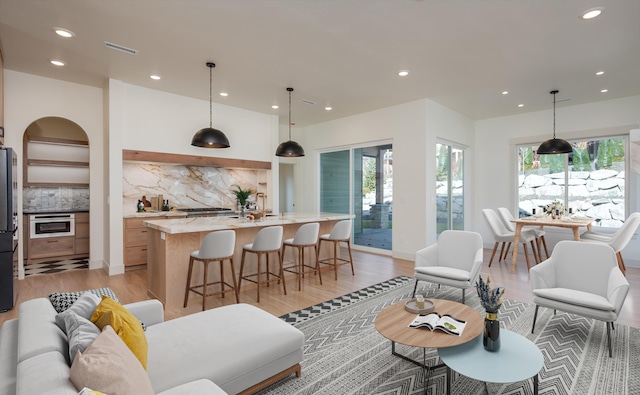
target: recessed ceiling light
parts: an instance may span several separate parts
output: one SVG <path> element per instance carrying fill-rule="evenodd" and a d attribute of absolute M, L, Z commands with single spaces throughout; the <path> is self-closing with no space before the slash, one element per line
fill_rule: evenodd
<path fill-rule="evenodd" d="M 160 80 L 161 78 L 160 76 L 156 75 L 150 75 L 150 78 L 154 80 Z"/>
<path fill-rule="evenodd" d="M 55 27 L 54 30 L 56 34 L 62 37 L 67 38 L 71 38 L 75 36 L 75 33 L 67 29 L 62 28 L 58 27 Z"/>
<path fill-rule="evenodd" d="M 326 107 L 325 108 L 326 111 L 331 111 L 332 109 L 332 107 L 328 106 Z"/>
<path fill-rule="evenodd" d="M 587 20 L 592 19 L 600 15 L 606 9 L 603 7 L 594 7 L 583 12 L 580 17 L 584 20 Z"/>
<path fill-rule="evenodd" d="M 53 59 L 49 62 L 52 64 L 60 67 L 65 65 L 65 62 L 55 59 Z"/>
<path fill-rule="evenodd" d="M 502 95 L 508 95 L 509 92 L 508 91 L 504 91 L 503 90 Z"/>
<path fill-rule="evenodd" d="M 519 109 L 520 108 L 524 107 L 524 104 L 518 104 Z"/>
<path fill-rule="evenodd" d="M 409 75 L 409 71 L 407 70 L 403 70 L 398 72 L 398 75 L 402 77 Z"/>
<path fill-rule="evenodd" d="M 603 93 L 607 93 L 608 91 L 608 89 L 603 89 L 599 92 Z"/>
<path fill-rule="evenodd" d="M 280 107 L 277 105 L 272 105 L 271 108 L 273 109 L 277 109 Z"/>
<path fill-rule="evenodd" d="M 604 73 L 604 71 L 599 71 L 595 74 L 598 76 L 605 74 Z"/>
<path fill-rule="evenodd" d="M 220 92 L 219 95 L 223 97 L 227 97 L 229 94 L 226 92 Z"/>

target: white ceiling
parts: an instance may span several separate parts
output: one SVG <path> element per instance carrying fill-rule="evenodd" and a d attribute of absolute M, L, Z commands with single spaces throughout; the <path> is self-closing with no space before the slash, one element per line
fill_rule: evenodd
<path fill-rule="evenodd" d="M 640 0 L 197 0 L 0 0 L 0 36 L 7 69 L 100 87 L 110 78 L 166 92 L 209 100 L 209 71 L 205 63 L 212 60 L 218 65 L 213 71 L 214 102 L 266 113 L 277 113 L 285 123 L 288 112 L 286 87 L 293 86 L 293 121 L 303 126 L 428 97 L 475 120 L 552 108 L 551 89 L 559 89 L 558 100 L 571 99 L 559 105 L 586 103 L 640 94 Z M 605 12 L 594 20 L 582 21 L 578 14 L 594 6 L 605 6 Z M 104 41 L 139 50 L 135 56 L 105 48 Z M 62 39 L 53 33 L 53 27 L 65 27 L 77 35 L 71 39 Z M 52 57 L 68 63 L 61 69 L 48 64 Z M 410 69 L 409 77 L 397 77 L 398 70 Z M 160 74 L 161 81 L 150 80 L 149 74 Z M 220 91 L 230 92 L 226 99 L 216 94 Z M 280 104 L 280 110 L 271 110 L 272 104 Z"/>

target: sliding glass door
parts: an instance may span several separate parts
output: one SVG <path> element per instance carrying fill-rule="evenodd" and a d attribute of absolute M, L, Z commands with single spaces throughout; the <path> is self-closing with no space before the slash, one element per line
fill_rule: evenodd
<path fill-rule="evenodd" d="M 436 177 L 437 233 L 438 237 L 445 230 L 464 230 L 464 179 L 463 166 L 464 150 L 446 144 L 436 143 Z"/>
<path fill-rule="evenodd" d="M 369 248 L 392 250 L 393 155 L 392 144 L 385 144 L 325 153 L 320 154 L 320 206 L 322 211 L 346 213 L 353 213 L 355 217 L 353 223 L 353 244 Z"/>

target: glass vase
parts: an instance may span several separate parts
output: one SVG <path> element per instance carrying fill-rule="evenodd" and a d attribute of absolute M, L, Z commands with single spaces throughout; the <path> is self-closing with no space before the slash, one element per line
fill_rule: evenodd
<path fill-rule="evenodd" d="M 498 351 L 500 347 L 500 324 L 496 313 L 487 313 L 484 322 L 483 347 L 488 351 Z"/>

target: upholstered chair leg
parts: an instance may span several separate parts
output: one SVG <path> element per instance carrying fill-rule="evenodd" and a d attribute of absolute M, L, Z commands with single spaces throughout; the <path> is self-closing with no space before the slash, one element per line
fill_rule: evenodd
<path fill-rule="evenodd" d="M 507 256 L 504 253 L 506 243 L 502 241 L 501 246 L 499 258 L 499 261 L 501 261 Z"/>
<path fill-rule="evenodd" d="M 463 289 L 462 290 L 462 304 L 465 304 L 465 291 L 467 290 Z"/>
<path fill-rule="evenodd" d="M 618 263 L 619 268 L 623 274 L 625 277 L 626 275 L 626 267 L 624 263 L 623 258 L 620 251 L 616 255 L 616 256 Z"/>
<path fill-rule="evenodd" d="M 225 296 L 225 285 L 224 278 L 225 280 L 224 273 L 224 268 L 223 261 L 219 261 L 220 266 L 220 278 L 221 284 L 220 282 L 221 288 L 221 293 L 222 291 L 221 297 L 224 298 Z"/>
<path fill-rule="evenodd" d="M 236 300 L 237 303 L 240 303 L 239 298 L 239 288 L 236 277 L 233 259 L 233 257 L 232 256 L 229 260 L 230 264 L 232 278 L 232 282 L 233 282 Z M 223 264 L 223 263 L 224 262 L 220 263 Z"/>
<path fill-rule="evenodd" d="M 545 253 L 547 259 L 549 259 L 549 254 L 545 238 L 544 236 L 541 236 L 540 239 L 542 243 Z"/>
<path fill-rule="evenodd" d="M 420 280 L 416 279 L 415 281 L 414 290 L 413 288 L 412 298 L 414 298 L 417 290 L 418 282 Z"/>
<path fill-rule="evenodd" d="M 354 267 L 353 262 L 352 255 L 350 247 L 350 240 L 347 240 L 346 244 L 347 244 L 348 251 L 350 264 L 351 266 L 352 275 L 355 275 Z"/>
<path fill-rule="evenodd" d="M 190 285 L 192 273 L 193 265 L 193 257 L 190 257 L 189 264 L 188 275 L 186 285 L 185 295 L 183 307 L 187 308 L 188 302 L 188 298 L 190 290 Z"/>
<path fill-rule="evenodd" d="M 209 263 L 208 259 L 201 262 L 203 262 L 204 270 L 204 278 L 202 292 L 203 304 L 202 311 L 206 311 L 206 298 L 207 294 L 208 274 Z"/>
<path fill-rule="evenodd" d="M 318 275 L 321 286 L 322 284 L 322 280 L 320 267 L 319 258 L 319 243 L 318 245 L 314 245 L 314 247 L 316 258 L 316 271 Z"/>
<path fill-rule="evenodd" d="M 499 244 L 499 242 L 495 242 L 494 246 L 490 260 L 489 265 L 487 266 L 491 267 L 492 263 L 494 257 Z"/>
<path fill-rule="evenodd" d="M 609 353 L 609 357 L 612 358 L 612 349 L 611 343 L 610 324 L 612 323 L 606 322 L 607 336 Z"/>
<path fill-rule="evenodd" d="M 244 267 L 246 250 L 243 249 L 241 257 L 241 265 L 238 280 L 238 293 L 240 290 L 241 284 L 243 277 L 243 271 Z"/>
<path fill-rule="evenodd" d="M 523 248 L 525 257 L 528 270 L 530 270 L 530 262 L 528 253 L 527 242 L 523 243 Z"/>
<path fill-rule="evenodd" d="M 284 272 L 282 264 L 281 264 L 279 274 L 280 272 L 280 279 L 282 280 L 284 295 L 287 295 L 287 293 L 285 281 L 284 276 Z M 277 250 L 278 255 L 278 259 L 281 263 L 282 262 L 283 257 L 280 254 L 280 250 Z"/>
<path fill-rule="evenodd" d="M 532 334 L 534 333 L 535 325 L 537 317 L 539 307 L 540 306 L 536 305 L 534 313 L 532 328 L 531 332 Z"/>

